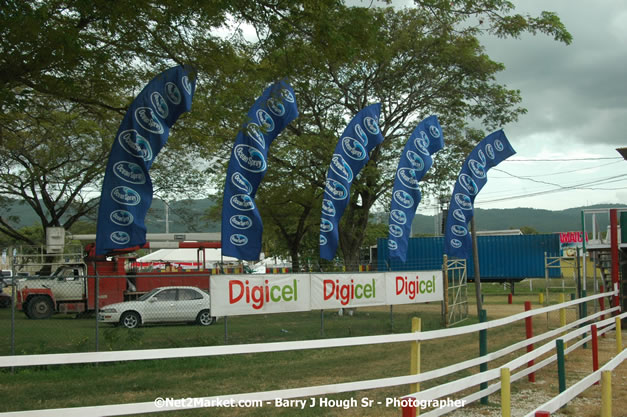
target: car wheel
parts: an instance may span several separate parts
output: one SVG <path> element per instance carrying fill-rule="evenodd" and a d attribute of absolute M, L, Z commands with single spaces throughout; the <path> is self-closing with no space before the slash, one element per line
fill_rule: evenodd
<path fill-rule="evenodd" d="M 215 319 L 215 317 L 211 316 L 211 314 L 210 310 L 202 310 L 198 315 L 196 320 L 198 324 L 202 325 L 203 326 L 208 326 L 214 323 Z"/>
<path fill-rule="evenodd" d="M 28 317 L 32 319 L 46 319 L 52 316 L 54 312 L 54 307 L 52 302 L 49 297 L 43 296 L 37 296 L 28 301 Z"/>
<path fill-rule="evenodd" d="M 123 326 L 130 329 L 133 328 L 137 328 L 141 323 L 141 319 L 138 313 L 131 311 L 127 312 L 126 312 L 121 316 L 120 323 Z"/>

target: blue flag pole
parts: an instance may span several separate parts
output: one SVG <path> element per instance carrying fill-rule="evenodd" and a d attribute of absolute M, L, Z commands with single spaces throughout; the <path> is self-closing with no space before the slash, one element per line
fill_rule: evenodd
<path fill-rule="evenodd" d="M 157 155 L 168 140 L 169 130 L 182 113 L 190 111 L 196 83 L 192 67 L 178 66 L 164 71 L 148 83 L 131 104 L 117 132 L 108 161 L 99 204 L 96 243 L 96 254 L 100 255 L 115 250 L 143 246 L 146 242 L 145 216 L 152 202 L 153 189 L 149 171 Z"/>
<path fill-rule="evenodd" d="M 243 260 L 258 260 L 261 250 L 263 224 L 259 211 L 254 200 L 258 187 L 266 173 L 269 148 L 272 142 L 287 125 L 299 115 L 293 89 L 284 81 L 280 81 L 265 89 L 261 96 L 257 99 L 247 114 L 248 120 L 237 134 L 227 171 L 222 210 L 222 221 L 221 234 L 223 255 L 230 256 Z"/>
<path fill-rule="evenodd" d="M 465 259 L 469 257 L 472 245 L 471 234 L 468 229 L 468 225 L 474 214 L 474 201 L 477 195 L 487 182 L 487 173 L 490 168 L 495 166 L 515 153 L 503 131 L 499 130 L 485 137 L 470 153 L 463 164 L 451 196 L 444 237 L 444 253 L 451 257 L 456 257 Z"/>
<path fill-rule="evenodd" d="M 392 196 L 389 221 L 388 258 L 396 258 L 405 264 L 408 243 L 411 232 L 411 225 L 421 198 L 419 183 L 433 163 L 432 155 L 442 149 L 444 145 L 442 130 L 436 115 L 432 115 L 420 122 L 414 130 L 405 145 L 398 164 Z"/>
<path fill-rule="evenodd" d="M 327 174 L 325 185 L 320 226 L 320 257 L 327 260 L 332 260 L 335 256 L 339 240 L 338 225 L 350 198 L 350 189 L 354 179 L 369 160 L 370 152 L 384 140 L 378 124 L 381 104 L 377 103 L 366 107 L 355 115 L 344 131 L 335 148 Z"/>

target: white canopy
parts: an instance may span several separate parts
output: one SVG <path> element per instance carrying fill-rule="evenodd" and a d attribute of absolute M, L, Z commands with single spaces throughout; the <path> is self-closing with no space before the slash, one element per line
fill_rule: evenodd
<path fill-rule="evenodd" d="M 183 267 L 197 267 L 199 258 L 201 265 L 203 262 L 203 252 L 204 254 L 204 267 L 209 268 L 220 262 L 229 263 L 239 262 L 237 259 L 227 256 L 221 257 L 221 249 L 209 248 L 202 249 L 188 248 L 178 248 L 174 249 L 161 249 L 137 259 L 136 263 L 149 264 L 155 264 L 164 263 L 179 264 Z"/>
<path fill-rule="evenodd" d="M 176 248 L 174 249 L 160 249 L 137 259 L 134 263 L 141 267 L 145 267 L 162 268 L 169 264 L 184 268 L 196 268 L 199 266 L 198 262 L 199 258 L 201 266 L 203 262 L 203 249 L 198 250 L 194 248 Z M 228 256 L 222 256 L 221 249 L 209 248 L 204 248 L 204 268 L 210 268 L 217 267 L 219 263 L 228 264 L 239 263 L 239 259 Z M 265 272 L 266 266 L 287 267 L 291 267 L 291 263 L 279 258 L 264 258 L 263 252 L 261 255 L 262 260 L 257 263 L 251 262 L 244 262 L 256 271 Z"/>

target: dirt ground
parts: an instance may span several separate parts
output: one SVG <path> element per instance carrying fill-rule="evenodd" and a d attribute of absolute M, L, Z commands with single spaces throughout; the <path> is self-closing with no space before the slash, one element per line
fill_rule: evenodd
<path fill-rule="evenodd" d="M 554 362 L 536 373 L 534 383 L 528 382 L 527 377 L 511 383 L 511 417 L 524 416 L 559 394 L 557 364 Z M 601 409 L 601 395 L 600 384 L 589 388 L 551 416 L 560 417 L 586 417 L 599 416 Z M 568 354 L 566 360 L 566 383 L 567 389 L 592 372 L 591 343 L 587 343 L 587 348 L 581 347 Z M 627 360 L 612 371 L 612 417 L 627 417 Z M 446 415 L 457 417 L 501 417 L 500 390 L 489 396 L 489 405 L 482 405 L 478 401 L 460 410 Z M 503 304 L 501 298 L 486 297 L 483 307 L 487 312 L 488 320 L 510 316 L 524 311 L 524 305 L 519 302 L 515 304 Z M 616 355 L 616 333 L 612 330 L 604 337 L 599 337 L 599 365 L 602 366 Z M 534 335 L 559 327 L 559 312 L 534 316 Z M 441 312 L 440 302 L 420 305 L 420 311 Z M 416 307 L 409 305 L 394 306 L 394 311 L 411 311 Z M 476 315 L 476 304 L 469 299 L 469 315 Z M 567 311 L 567 322 L 573 321 L 576 316 L 576 311 Z M 623 326 L 622 337 L 624 347 L 627 343 L 627 326 Z M 536 300 L 532 300 L 532 308 L 540 308 Z"/>
<path fill-rule="evenodd" d="M 559 393 L 557 378 L 557 367 L 554 363 L 536 373 L 536 379 L 534 383 L 528 382 L 526 378 L 513 383 L 511 387 L 511 416 L 516 417 L 524 416 L 540 405 L 548 401 Z M 601 395 L 600 384 L 589 388 L 562 408 L 558 412 L 550 415 L 557 417 L 586 417 L 599 416 L 601 409 Z M 579 348 L 569 354 L 566 361 L 567 388 L 592 372 L 591 350 L 589 345 L 587 349 Z M 626 401 L 627 395 L 627 362 L 623 362 L 612 373 L 612 417 L 627 417 Z M 449 415 L 456 417 L 494 417 L 501 416 L 500 391 L 489 396 L 489 405 L 473 404 Z M 599 338 L 599 362 L 601 366 L 616 355 L 616 347 L 615 332 L 611 332 L 604 338 Z M 623 339 L 627 336 L 627 332 L 622 332 Z"/>
<path fill-rule="evenodd" d="M 512 383 L 511 390 L 511 413 L 512 417 L 524 416 L 539 406 L 559 394 L 557 367 L 555 362 L 536 373 L 536 380 L 533 384 L 525 378 Z M 601 409 L 601 389 L 599 384 L 589 388 L 566 405 L 557 412 L 551 415 L 557 417 L 586 417 L 599 416 Z M 567 388 L 571 386 L 592 372 L 592 353 L 591 344 L 587 343 L 587 348 L 580 347 L 566 356 L 566 384 Z M 612 371 L 612 417 L 627 417 L 627 360 Z M 488 405 L 473 404 L 463 409 L 447 415 L 457 417 L 495 417 L 501 415 L 500 390 L 490 396 Z M 599 365 L 602 366 L 616 355 L 616 331 L 609 331 L 605 337 L 599 337 Z M 504 317 L 524 311 L 524 307 L 519 304 L 488 304 L 483 305 L 487 311 L 489 319 Z M 538 321 L 535 325 L 546 323 L 546 316 L 538 316 Z M 623 347 L 627 339 L 627 331 L 623 330 L 622 335 Z M 470 305 L 468 310 L 473 313 L 477 307 Z M 549 316 L 549 320 L 554 321 L 558 316 Z"/>

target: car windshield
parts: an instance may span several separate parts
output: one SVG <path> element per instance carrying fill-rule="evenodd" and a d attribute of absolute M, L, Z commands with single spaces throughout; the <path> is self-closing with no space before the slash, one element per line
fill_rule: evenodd
<path fill-rule="evenodd" d="M 138 301 L 145 301 L 158 291 L 161 290 L 158 288 L 156 288 L 144 294 L 138 298 Z"/>

